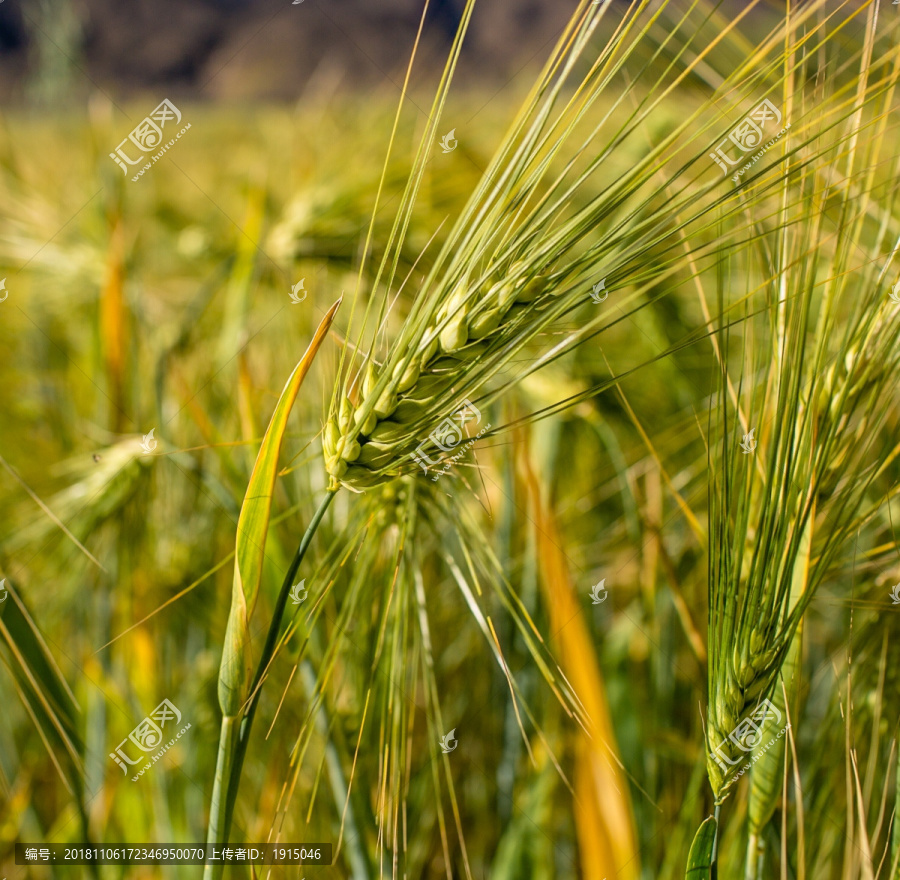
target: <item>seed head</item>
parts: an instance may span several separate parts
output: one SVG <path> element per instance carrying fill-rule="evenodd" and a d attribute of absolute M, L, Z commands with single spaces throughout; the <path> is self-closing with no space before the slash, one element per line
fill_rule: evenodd
<path fill-rule="evenodd" d="M 484 280 L 481 284 L 457 284 L 434 310 L 434 318 L 400 350 L 392 353 L 381 366 L 369 360 L 352 394 L 343 394 L 339 407 L 326 424 L 322 438 L 326 468 L 334 480 L 355 489 L 365 489 L 418 470 L 418 465 L 412 456 L 421 440 L 452 412 L 461 399 L 470 396 L 483 382 L 478 369 L 488 355 L 501 349 L 513 338 L 522 338 L 534 330 L 528 315 L 536 317 L 541 300 L 550 296 L 554 288 L 550 274 L 532 269 L 523 261 L 512 264 L 505 277 Z M 511 357 L 514 347 L 506 345 Z"/>

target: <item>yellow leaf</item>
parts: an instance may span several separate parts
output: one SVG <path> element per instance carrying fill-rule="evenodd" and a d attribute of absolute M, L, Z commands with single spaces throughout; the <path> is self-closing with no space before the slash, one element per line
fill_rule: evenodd
<path fill-rule="evenodd" d="M 523 451 L 521 455 L 535 526 L 541 585 L 546 597 L 551 631 L 564 633 L 554 651 L 563 670 L 585 710 L 588 732 L 578 729 L 575 750 L 575 820 L 583 878 L 587 880 L 635 880 L 640 877 L 640 865 L 627 777 L 618 762 L 617 748 L 602 677 L 566 562 L 553 513 L 544 503 L 537 480 L 527 458 L 528 453 Z"/>

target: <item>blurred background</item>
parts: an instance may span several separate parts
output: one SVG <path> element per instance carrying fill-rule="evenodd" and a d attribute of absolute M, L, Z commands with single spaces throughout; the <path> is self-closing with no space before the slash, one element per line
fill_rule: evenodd
<path fill-rule="evenodd" d="M 96 88 L 120 97 L 163 87 L 168 95 L 210 100 L 296 99 L 323 87 L 381 87 L 385 78 L 401 75 L 425 5 L 416 0 L 305 0 L 295 5 L 288 0 L 33 0 L 8 0 L 0 5 L 0 100 L 6 103 L 44 102 L 83 95 Z M 576 5 L 572 0 L 544 3 L 537 0 L 496 0 L 479 4 L 464 54 L 463 76 L 502 82 L 555 38 Z M 460 19 L 462 0 L 432 1 L 424 26 L 421 70 L 439 68 Z"/>
<path fill-rule="evenodd" d="M 0 2 L 0 102 L 7 104 L 44 104 L 83 97 L 98 89 L 119 99 L 149 90 L 165 89 L 169 97 L 235 101 L 258 99 L 295 100 L 327 89 L 379 87 L 402 74 L 425 6 L 418 0 L 151 0 L 7 0 Z M 576 6 L 575 0 L 480 0 L 468 33 L 457 78 L 459 84 L 501 84 L 543 58 Z M 432 0 L 425 18 L 417 74 L 439 70 L 461 17 L 464 0 Z M 776 20 L 779 4 L 765 3 L 751 11 L 743 24 Z M 732 0 L 718 4 L 726 18 L 743 9 L 743 3 Z M 624 0 L 613 0 L 610 18 L 617 19 L 630 5 Z"/>

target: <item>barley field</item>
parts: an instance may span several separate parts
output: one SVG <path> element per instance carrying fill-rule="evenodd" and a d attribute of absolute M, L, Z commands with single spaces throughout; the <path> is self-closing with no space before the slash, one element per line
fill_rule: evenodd
<path fill-rule="evenodd" d="M 505 80 L 480 79 L 465 48 L 484 33 L 477 0 L 463 0 L 444 43 L 416 18 L 390 48 L 399 70 L 380 80 L 337 84 L 325 66 L 297 100 L 209 100 L 151 85 L 121 97 L 93 76 L 89 41 L 77 37 L 77 5 L 47 0 L 9 12 L 33 29 L 38 62 L 19 98 L 4 99 L 0 153 L 0 878 L 329 878 L 420 880 L 900 880 L 900 389 L 900 9 L 876 0 L 725 5 L 707 0 L 574 1 Z M 281 2 L 272 29 L 291 16 L 329 14 L 324 0 Z M 80 99 L 60 101 L 56 89 L 81 81 Z M 160 849 L 194 852 L 157 865 Z"/>

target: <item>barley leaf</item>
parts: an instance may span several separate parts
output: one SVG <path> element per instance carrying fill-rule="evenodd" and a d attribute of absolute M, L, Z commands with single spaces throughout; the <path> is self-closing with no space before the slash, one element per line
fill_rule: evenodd
<path fill-rule="evenodd" d="M 262 574 L 274 487 L 281 447 L 289 415 L 302 383 L 329 329 L 340 303 L 339 299 L 323 318 L 308 348 L 287 381 L 264 436 L 247 489 L 238 522 L 231 611 L 229 616 L 219 676 L 219 702 L 225 716 L 236 716 L 247 695 L 252 663 L 249 641 L 249 625 L 258 595 Z"/>
<path fill-rule="evenodd" d="M 894 817 L 894 823 L 892 829 L 890 849 L 891 857 L 891 871 L 890 876 L 891 880 L 900 880 L 900 822 L 898 822 L 898 816 L 900 816 L 900 759 L 897 763 L 895 790 Z"/>
<path fill-rule="evenodd" d="M 700 826 L 695 837 L 689 853 L 685 880 L 713 880 L 714 876 L 713 871 L 717 830 L 717 820 L 711 815 Z"/>
<path fill-rule="evenodd" d="M 566 635 L 559 645 L 559 660 L 564 673 L 584 706 L 587 716 L 586 735 L 578 735 L 575 744 L 575 820 L 580 858 L 587 876 L 601 876 L 614 873 L 623 880 L 636 880 L 640 875 L 640 863 L 627 774 L 617 753 L 618 748 L 603 676 L 597 662 L 590 634 L 579 604 L 554 513 L 542 496 L 534 468 L 523 453 L 522 457 L 535 523 L 535 536 L 542 587 L 546 596 L 551 631 L 559 632 L 565 627 Z"/>
<path fill-rule="evenodd" d="M 8 580 L 8 599 L 0 607 L 0 643 L 3 647 L 2 657 L 15 683 L 17 690 L 45 745 L 52 760 L 70 793 L 75 794 L 81 791 L 83 771 L 83 745 L 78 730 L 79 708 L 71 691 L 24 603 Z"/>

